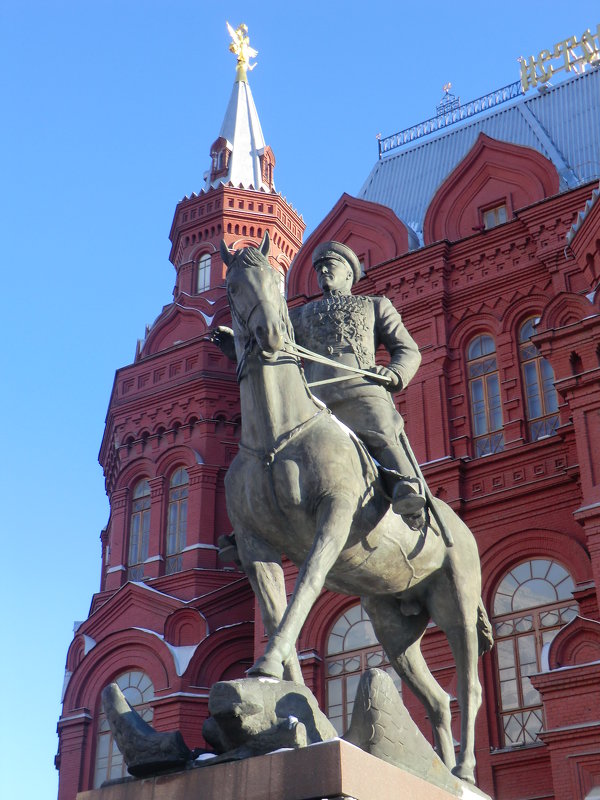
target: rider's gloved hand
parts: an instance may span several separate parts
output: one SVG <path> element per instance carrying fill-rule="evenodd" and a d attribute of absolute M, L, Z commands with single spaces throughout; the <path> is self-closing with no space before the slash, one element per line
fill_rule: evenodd
<path fill-rule="evenodd" d="M 389 379 L 385 386 L 390 391 L 396 391 L 402 388 L 400 377 L 392 370 L 384 366 L 376 366 L 370 369 L 371 371 L 377 374 Z"/>
<path fill-rule="evenodd" d="M 232 329 L 226 326 L 218 326 L 210 332 L 210 340 L 221 349 L 224 354 L 232 361 L 236 361 L 236 356 L 234 342 L 234 334 Z"/>

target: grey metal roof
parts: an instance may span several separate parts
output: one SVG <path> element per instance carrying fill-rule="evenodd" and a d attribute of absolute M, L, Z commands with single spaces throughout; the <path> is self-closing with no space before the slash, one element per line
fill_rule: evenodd
<path fill-rule="evenodd" d="M 422 238 L 423 223 L 426 211 L 437 189 L 473 146 L 480 132 L 496 139 L 534 148 L 554 163 L 559 174 L 561 191 L 600 177 L 600 69 L 595 69 L 564 81 L 542 93 L 526 95 L 511 105 L 503 106 L 494 112 L 477 116 L 444 131 L 424 138 L 412 145 L 400 148 L 377 162 L 359 192 L 358 197 L 388 206 Z"/>

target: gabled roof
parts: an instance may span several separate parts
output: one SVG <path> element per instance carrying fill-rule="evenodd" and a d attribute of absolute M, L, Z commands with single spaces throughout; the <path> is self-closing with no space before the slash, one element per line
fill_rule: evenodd
<path fill-rule="evenodd" d="M 600 69 L 595 69 L 562 82 L 543 93 L 529 94 L 495 112 L 474 117 L 469 122 L 453 126 L 441 134 L 423 138 L 413 145 L 399 148 L 376 163 L 357 196 L 389 207 L 421 236 L 426 211 L 438 187 L 472 148 L 481 132 L 492 138 L 533 148 L 553 162 L 559 174 L 561 191 L 600 177 Z"/>

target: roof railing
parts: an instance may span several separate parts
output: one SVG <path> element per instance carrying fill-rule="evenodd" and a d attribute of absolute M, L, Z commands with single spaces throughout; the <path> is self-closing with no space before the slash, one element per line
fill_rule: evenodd
<path fill-rule="evenodd" d="M 454 108 L 445 113 L 438 115 L 392 135 L 378 140 L 379 150 L 379 159 L 392 150 L 416 140 L 515 98 L 524 94 L 520 81 L 516 81 L 500 89 L 496 90 L 474 100 Z"/>

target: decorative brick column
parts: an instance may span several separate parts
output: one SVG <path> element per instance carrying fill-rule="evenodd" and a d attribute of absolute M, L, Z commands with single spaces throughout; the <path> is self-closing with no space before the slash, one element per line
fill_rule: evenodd
<path fill-rule="evenodd" d="M 162 539 L 162 533 L 164 525 L 165 511 L 164 505 L 165 487 L 165 479 L 163 475 L 149 480 L 151 492 L 151 512 L 148 557 L 144 565 L 144 578 L 152 578 L 163 574 L 165 543 Z"/>
<path fill-rule="evenodd" d="M 129 492 L 127 487 L 113 492 L 110 499 L 111 510 L 110 537 L 110 554 L 109 563 L 105 566 L 106 574 L 105 589 L 110 591 L 118 588 L 126 582 L 127 578 L 126 572 L 128 539 L 127 522 L 127 512 Z"/>
<path fill-rule="evenodd" d="M 198 567 L 214 569 L 217 565 L 214 537 L 216 489 L 220 466 L 199 464 L 188 468 L 188 472 L 190 483 L 189 492 L 187 542 L 187 547 L 183 554 L 183 569 Z"/>
<path fill-rule="evenodd" d="M 60 772 L 58 800 L 73 800 L 73 789 L 82 789 L 86 784 L 83 773 L 85 763 L 84 754 L 93 717 L 87 708 L 80 708 L 69 712 L 59 720 L 57 727 L 59 738 L 59 751 L 55 761 L 56 767 Z"/>

